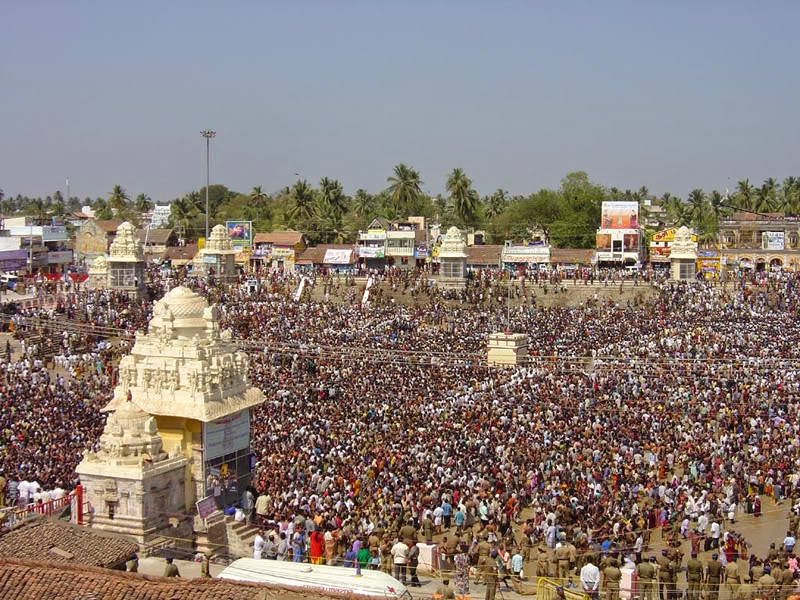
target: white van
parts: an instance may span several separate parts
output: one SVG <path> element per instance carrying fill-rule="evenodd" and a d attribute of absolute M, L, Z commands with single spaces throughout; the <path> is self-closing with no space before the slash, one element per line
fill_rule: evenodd
<path fill-rule="evenodd" d="M 360 598 L 400 598 L 411 600 L 412 596 L 404 585 L 388 574 L 373 570 L 363 570 L 360 575 L 351 568 L 263 559 L 241 558 L 233 562 L 219 574 L 217 578 L 239 581 L 271 584 L 299 590 L 326 593 L 344 593 Z"/>
<path fill-rule="evenodd" d="M 0 277 L 0 284 L 5 284 L 6 289 L 14 291 L 19 281 L 19 277 L 16 275 L 7 273 L 3 273 Z"/>

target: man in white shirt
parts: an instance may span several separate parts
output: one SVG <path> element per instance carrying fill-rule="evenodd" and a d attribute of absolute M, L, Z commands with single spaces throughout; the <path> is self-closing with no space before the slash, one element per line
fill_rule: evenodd
<path fill-rule="evenodd" d="M 394 577 L 405 585 L 407 577 L 406 565 L 409 548 L 403 541 L 398 539 L 391 549 L 391 554 L 393 558 L 394 568 Z"/>
<path fill-rule="evenodd" d="M 592 564 L 591 559 L 588 559 L 586 564 L 581 568 L 580 575 L 580 581 L 584 592 L 594 600 L 599 599 L 600 572 L 598 567 Z"/>
<path fill-rule="evenodd" d="M 254 539 L 253 559 L 262 559 L 262 555 L 265 547 L 265 540 L 263 536 L 264 534 L 263 530 L 259 530 Z"/>
<path fill-rule="evenodd" d="M 719 541 L 721 530 L 719 522 L 715 519 L 711 524 L 710 530 L 711 540 L 711 544 L 712 548 L 719 548 Z"/>

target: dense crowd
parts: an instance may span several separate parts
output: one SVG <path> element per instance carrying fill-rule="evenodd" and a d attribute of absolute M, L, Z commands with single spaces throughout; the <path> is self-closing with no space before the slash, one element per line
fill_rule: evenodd
<path fill-rule="evenodd" d="M 572 306 L 541 307 L 536 302 L 550 284 L 569 294 L 564 281 L 514 281 L 515 307 L 507 312 L 507 277 L 489 274 L 473 278 L 455 298 L 426 284 L 426 277 L 390 272 L 376 279 L 368 304 L 362 304 L 365 287 L 348 276 L 312 275 L 301 293 L 297 275 L 269 274 L 253 286 L 216 287 L 189 281 L 219 306 L 223 327 L 252 349 L 251 380 L 268 398 L 253 414 L 254 492 L 249 510 L 274 529 L 276 548 L 282 534 L 289 552 L 340 560 L 363 545 L 370 551 L 370 564 L 391 563 L 395 539 L 446 533 L 445 559 L 457 574 L 462 550 L 476 562 L 490 549 L 512 573 L 512 557 L 532 558 L 531 549 L 542 544 L 546 572 L 563 575 L 558 550 L 573 544 L 578 565 L 617 551 L 640 557 L 656 528 L 663 528 L 665 549 L 689 538 L 711 548 L 724 548 L 742 514 L 760 515 L 764 498 L 797 501 L 800 470 L 800 329 L 796 323 L 800 302 L 800 279 L 787 273 L 727 284 L 648 281 L 651 297 L 632 303 L 598 298 Z M 3 372 L 2 472 L 52 486 L 69 486 L 82 449 L 98 436 L 104 419 L 96 412 L 109 398 L 113 373 L 109 367 L 122 350 L 93 345 L 70 362 L 70 346 L 85 340 L 66 334 L 57 378 L 31 355 L 5 365 Z M 146 322 L 152 305 L 89 291 L 37 315 L 134 329 Z M 486 334 L 506 328 L 528 333 L 531 358 L 514 370 L 485 368 Z M 30 323 L 31 314 L 22 314 L 19 324 Z"/>

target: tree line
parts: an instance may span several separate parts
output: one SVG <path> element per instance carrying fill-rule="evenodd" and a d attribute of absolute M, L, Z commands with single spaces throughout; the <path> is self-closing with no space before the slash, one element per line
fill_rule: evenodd
<path fill-rule="evenodd" d="M 452 225 L 486 231 L 490 243 L 501 243 L 504 239 L 528 240 L 537 233 L 557 247 L 593 248 L 603 200 L 637 201 L 640 207 L 640 222 L 651 224 L 653 228 L 687 225 L 697 229 L 702 244 L 713 244 L 716 240 L 720 220 L 738 209 L 762 214 L 776 212 L 794 216 L 800 215 L 800 178 L 788 177 L 780 182 L 771 177 L 758 186 L 745 179 L 738 182 L 734 190 L 693 190 L 684 198 L 667 192 L 656 197 L 645 185 L 636 190 L 607 187 L 594 183 L 584 171 L 569 172 L 555 189 L 544 188 L 529 195 L 512 195 L 502 189 L 481 197 L 464 170 L 456 167 L 448 174 L 444 194 L 433 195 L 423 190 L 424 182 L 418 170 L 402 163 L 395 166 L 383 190 L 373 194 L 361 188 L 351 195 L 344 194 L 342 182 L 325 176 L 315 185 L 303 178 L 271 194 L 258 184 L 245 194 L 218 184 L 209 186 L 209 217 L 212 224 L 229 220 L 252 220 L 256 231 L 295 229 L 305 232 L 311 244 L 350 242 L 378 216 L 393 222 L 413 215 L 426 217 L 446 228 Z M 82 204 L 91 204 L 98 219 L 122 218 L 140 226 L 144 214 L 153 208 L 153 202 L 145 193 L 132 198 L 117 184 L 105 198 L 85 199 Z M 76 198 L 64 199 L 59 191 L 45 198 L 5 197 L 0 190 L 0 208 L 3 214 L 30 214 L 42 220 L 80 210 L 81 202 Z M 205 230 L 205 187 L 171 201 L 170 224 L 187 239 L 201 238 Z"/>

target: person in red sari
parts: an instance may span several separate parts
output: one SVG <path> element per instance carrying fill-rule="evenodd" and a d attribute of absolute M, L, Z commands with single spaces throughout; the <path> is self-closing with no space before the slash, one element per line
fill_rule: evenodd
<path fill-rule="evenodd" d="M 312 564 L 322 564 L 323 545 L 324 541 L 324 535 L 317 529 L 310 534 L 310 548 L 309 552 L 310 558 Z"/>

